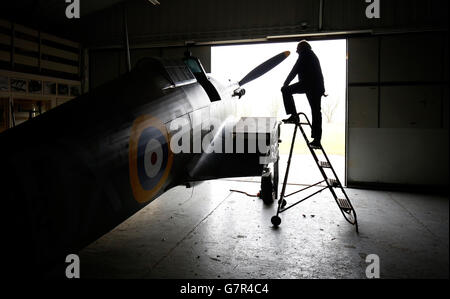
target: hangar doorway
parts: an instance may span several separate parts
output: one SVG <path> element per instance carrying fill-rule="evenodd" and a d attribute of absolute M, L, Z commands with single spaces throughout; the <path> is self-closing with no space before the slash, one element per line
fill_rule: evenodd
<path fill-rule="evenodd" d="M 246 45 L 216 46 L 211 48 L 211 74 L 223 82 L 236 82 L 256 66 L 267 59 L 283 51 L 289 50 L 291 54 L 286 60 L 270 72 L 245 86 L 246 95 L 237 102 L 239 116 L 255 116 L 276 117 L 280 120 L 286 118 L 283 102 L 280 89 L 287 76 L 298 57 L 296 50 L 297 42 L 288 42 L 286 43 L 270 43 Z M 329 96 L 322 98 L 322 123 L 323 131 L 322 144 L 330 159 L 342 183 L 346 182 L 345 177 L 346 125 L 346 55 L 347 42 L 344 38 L 337 40 L 315 41 L 309 42 L 320 61 L 324 77 L 326 92 Z M 321 176 L 319 171 L 305 144 L 304 140 L 299 134 L 295 145 L 292 169 L 297 169 L 302 171 L 290 171 L 289 182 L 315 183 Z M 280 151 L 281 157 L 280 170 L 283 176 L 293 130 L 293 125 L 283 125 L 281 131 L 281 138 Z M 311 120 L 311 111 L 305 95 L 294 95 L 295 102 L 298 112 L 303 111 Z M 296 77 L 291 83 L 297 82 Z"/>

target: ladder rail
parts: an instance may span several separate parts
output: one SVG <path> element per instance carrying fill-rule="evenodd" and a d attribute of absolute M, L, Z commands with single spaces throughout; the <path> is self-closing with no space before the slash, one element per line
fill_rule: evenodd
<path fill-rule="evenodd" d="M 326 167 L 331 169 L 335 178 L 338 183 L 338 186 L 341 188 L 345 195 L 348 200 L 347 194 L 346 196 L 344 189 L 343 191 L 342 185 L 325 151 L 321 145 L 320 149 L 322 152 L 329 166 L 330 167 Z M 327 179 L 328 177 L 320 164 L 320 162 L 314 150 L 307 144 L 308 147 L 315 161 L 325 180 L 328 182 Z M 307 116 L 303 113 L 299 113 L 299 115 L 303 115 L 307 121 L 307 123 L 311 128 L 311 124 Z M 303 136 L 306 142 L 308 141 L 306 134 L 301 126 L 300 126 Z M 334 191 L 335 190 L 332 191 L 333 195 L 336 195 Z"/>
<path fill-rule="evenodd" d="M 278 216 L 282 207 L 282 202 L 283 202 L 286 189 L 290 166 L 293 150 L 297 132 L 297 127 L 298 125 L 296 123 L 294 130 L 294 132 L 291 144 L 289 156 L 286 170 L 284 178 L 282 190 L 280 196 L 278 203 L 278 207 L 276 216 Z"/>
<path fill-rule="evenodd" d="M 346 199 L 349 199 L 341 182 L 340 181 L 338 176 L 337 175 L 337 174 L 332 166 L 332 165 L 327 155 L 323 149 L 322 147 L 321 149 L 323 153 L 325 158 L 330 166 L 329 168 L 330 168 L 333 173 L 333 174 L 337 181 L 340 188 L 344 195 L 345 195 Z"/>
<path fill-rule="evenodd" d="M 284 208 L 280 211 L 283 212 L 284 212 L 290 209 L 304 201 L 310 198 L 327 189 L 329 187 L 323 187 L 323 188 L 315 192 L 299 201 L 293 204 L 286 208 Z"/>
<path fill-rule="evenodd" d="M 297 191 L 296 191 L 284 196 L 284 198 L 286 198 L 301 192 L 311 188 L 319 185 L 324 182 L 324 181 L 325 180 L 321 181 L 312 185 L 310 185 L 304 188 Z"/>
<path fill-rule="evenodd" d="M 323 151 L 324 156 L 329 164 L 334 176 L 336 179 L 338 183 L 338 185 L 341 191 L 345 197 L 347 201 L 347 202 L 351 208 L 352 211 L 354 211 L 354 208 L 348 196 L 339 179 L 327 155 L 321 146 L 322 153 Z M 352 224 L 358 223 L 357 222 L 357 217 L 355 212 L 353 216 L 354 218 L 354 223 L 353 222 L 349 220 L 341 209 L 341 213 L 342 211 L 344 218 L 350 223 Z M 335 197 L 335 198 L 337 202 L 337 197 Z"/>
<path fill-rule="evenodd" d="M 328 188 L 329 188 L 335 198 L 337 196 L 329 181 L 328 182 L 328 178 L 323 168 L 321 167 L 320 166 L 318 158 L 316 154 L 312 148 L 307 144 L 308 148 L 316 163 L 326 183 Z M 303 128 L 301 126 L 299 127 L 304 138 L 306 143 L 307 143 L 307 139 L 308 140 Z"/>
<path fill-rule="evenodd" d="M 358 234 L 358 225 L 356 212 L 335 171 L 325 151 L 322 146 L 316 148 L 321 150 L 326 160 L 326 167 L 322 165 L 313 147 L 309 145 L 307 136 L 302 126 L 307 124 L 311 129 L 312 127 L 311 123 L 306 115 L 302 112 L 296 114 L 299 116 L 298 121 L 295 125 L 287 166 L 282 189 L 278 203 L 277 213 L 273 218 L 277 218 L 278 226 L 281 221 L 279 217 L 279 214 L 286 211 L 328 188 L 332 194 L 334 199 L 346 221 L 356 226 L 356 231 Z M 287 195 L 285 195 L 287 183 L 294 146 L 298 128 L 300 130 L 310 152 L 313 157 L 318 168 L 324 180 L 320 182 L 300 190 Z M 284 207 L 286 204 L 285 198 L 303 191 L 310 188 L 318 185 L 323 182 L 325 182 L 327 186 L 319 190 L 286 208 Z M 345 202 L 350 209 L 344 207 L 346 206 L 339 201 L 344 201 L 338 197 L 334 188 L 339 188 L 345 197 Z M 324 168 L 330 168 L 335 178 L 336 186 L 330 181 Z M 299 120 L 302 115 L 306 119 L 306 123 Z M 354 219 L 349 219 L 350 216 Z"/>
<path fill-rule="evenodd" d="M 332 171 L 333 175 L 336 179 L 338 186 L 345 197 L 353 213 L 354 221 L 349 220 L 347 215 L 345 215 L 346 211 L 345 213 L 340 207 L 341 212 L 348 223 L 355 225 L 358 232 L 357 220 L 357 216 L 353 206 L 339 179 L 325 151 L 321 145 L 320 149 L 324 156 L 329 166 Z M 327 179 L 328 178 L 322 166 L 321 167 L 315 151 L 308 144 L 308 147 L 318 167 L 328 186 L 338 206 L 340 206 L 337 195 L 333 187 L 329 183 Z M 302 115 L 306 119 L 308 127 L 312 127 L 311 123 L 308 118 L 304 113 L 298 113 L 299 117 Z M 306 143 L 308 141 L 306 134 L 301 126 L 300 127 L 300 128 Z"/>

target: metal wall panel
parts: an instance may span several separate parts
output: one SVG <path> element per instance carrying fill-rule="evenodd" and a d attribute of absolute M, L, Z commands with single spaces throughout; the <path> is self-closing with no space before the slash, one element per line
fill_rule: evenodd
<path fill-rule="evenodd" d="M 347 184 L 351 186 L 365 184 L 382 185 L 386 184 L 415 185 L 448 185 L 448 88 L 445 75 L 445 61 L 449 61 L 446 46 L 447 33 L 431 33 L 429 34 L 417 34 L 377 36 L 363 44 L 360 39 L 349 39 L 349 51 L 348 76 L 349 80 L 348 97 L 348 126 L 347 163 Z M 362 70 L 364 65 L 375 56 L 380 58 L 380 68 L 373 73 L 374 67 L 368 76 Z M 381 44 L 379 53 L 370 52 L 368 44 L 376 45 L 379 41 Z M 379 76 L 380 80 L 371 81 Z M 380 93 L 376 92 L 380 87 Z"/>
<path fill-rule="evenodd" d="M 349 87 L 348 94 L 348 124 L 349 128 L 378 128 L 378 87 Z"/>
<path fill-rule="evenodd" d="M 448 86 L 444 88 L 443 89 L 443 103 L 442 108 L 443 128 L 448 130 L 449 128 L 449 109 L 450 111 L 449 103 L 450 99 L 449 98 L 449 88 Z"/>
<path fill-rule="evenodd" d="M 433 34 L 422 34 L 418 35 L 394 36 L 383 37 L 381 44 L 381 82 L 398 81 L 437 81 L 442 80 L 443 62 L 442 52 L 443 46 L 443 39 L 441 35 Z"/>
<path fill-rule="evenodd" d="M 281 34 L 296 34 L 305 30 L 317 31 L 319 15 L 319 1 L 311 0 L 298 1 L 294 0 L 273 1 L 249 0 L 244 1 L 232 0 L 222 1 L 200 0 L 166 0 L 156 7 L 145 1 L 127 1 L 128 25 L 130 44 L 162 43 L 168 45 L 172 43 L 182 43 L 186 41 L 207 41 L 249 39 Z M 122 23 L 123 13 L 120 5 L 83 18 L 81 23 L 84 32 L 90 31 L 89 35 L 82 36 L 87 46 L 98 46 L 120 44 L 122 36 Z M 73 29 L 79 31 L 80 27 Z M 304 22 L 306 26 L 302 27 Z"/>
<path fill-rule="evenodd" d="M 162 0 L 160 5 L 155 6 L 146 0 L 124 1 L 122 5 L 117 5 L 96 13 L 82 17 L 78 23 L 73 25 L 71 34 L 78 37 L 88 46 L 107 46 L 122 44 L 122 32 L 123 6 L 127 9 L 130 44 L 158 44 L 162 46 L 179 45 L 187 41 L 204 42 L 262 39 L 271 36 L 310 33 L 316 33 L 322 31 L 350 31 L 367 29 L 377 31 L 407 31 L 448 28 L 448 0 L 413 1 L 399 0 L 381 1 L 381 19 L 367 19 L 365 12 L 368 5 L 364 0 L 323 0 L 323 29 L 319 25 L 321 0 L 282 0 L 278 1 L 260 0 Z"/>
<path fill-rule="evenodd" d="M 361 0 L 324 0 L 324 29 L 329 30 L 371 29 L 379 30 L 382 29 L 405 30 L 444 27 L 448 27 L 448 0 L 394 0 L 384 1 L 380 0 L 380 19 L 368 19 L 365 14 L 365 10 L 369 4 Z"/>
<path fill-rule="evenodd" d="M 440 129 L 442 121 L 441 112 L 441 86 L 397 86 L 393 87 L 381 87 L 380 119 L 380 128 L 429 128 Z"/>
<path fill-rule="evenodd" d="M 359 29 L 370 29 L 380 27 L 382 23 L 380 19 L 367 19 L 365 13 L 367 5 L 365 1 L 351 0 L 324 0 L 324 30 L 340 30 Z"/>
<path fill-rule="evenodd" d="M 348 68 L 352 70 L 348 75 L 348 84 L 367 82 L 378 82 L 378 74 L 379 50 L 378 39 L 374 38 L 354 38 L 348 40 Z"/>
<path fill-rule="evenodd" d="M 412 129 L 376 129 L 354 128 L 349 130 L 349 142 L 351 146 L 348 153 L 347 184 L 353 186 L 369 184 L 373 185 L 432 186 L 444 186 L 448 184 L 449 172 L 449 147 L 448 130 Z"/>
<path fill-rule="evenodd" d="M 443 39 L 444 40 L 443 55 L 444 59 L 443 60 L 443 66 L 442 66 L 444 71 L 443 80 L 448 81 L 449 79 L 449 40 L 448 31 L 447 34 Z"/>

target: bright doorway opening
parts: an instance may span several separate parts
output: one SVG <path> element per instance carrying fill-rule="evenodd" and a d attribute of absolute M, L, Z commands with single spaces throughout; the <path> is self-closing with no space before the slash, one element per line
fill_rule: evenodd
<path fill-rule="evenodd" d="M 263 76 L 245 85 L 246 95 L 238 101 L 239 115 L 252 116 L 276 117 L 280 120 L 286 118 L 282 97 L 280 89 L 298 57 L 296 50 L 297 42 L 290 42 L 286 43 L 271 43 L 247 45 L 216 46 L 211 49 L 211 70 L 213 76 L 223 82 L 237 82 L 256 66 L 273 56 L 284 51 L 290 51 L 291 55 L 278 66 Z M 322 125 L 323 131 L 322 144 L 330 159 L 342 183 L 345 183 L 345 144 L 346 100 L 346 39 L 338 40 L 316 41 L 310 42 L 313 50 L 319 58 L 323 72 L 327 97 L 322 97 Z M 294 154 L 292 167 L 301 171 L 290 171 L 289 181 L 309 184 L 319 181 L 321 177 L 302 136 L 298 134 L 294 149 Z M 282 125 L 280 152 L 282 162 L 287 159 L 293 131 L 293 125 Z M 294 95 L 297 111 L 304 112 L 311 121 L 310 107 L 305 95 Z M 284 171 L 285 163 L 280 163 L 281 175 Z M 297 82 L 296 77 L 290 84 Z"/>

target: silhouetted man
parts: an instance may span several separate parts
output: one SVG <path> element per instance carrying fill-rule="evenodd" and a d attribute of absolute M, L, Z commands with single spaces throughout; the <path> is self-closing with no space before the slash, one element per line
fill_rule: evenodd
<path fill-rule="evenodd" d="M 293 97 L 293 94 L 300 94 L 305 93 L 310 104 L 312 115 L 312 137 L 314 140 L 309 144 L 314 147 L 320 147 L 320 144 L 322 133 L 321 98 L 325 91 L 322 72 L 319 60 L 311 48 L 310 44 L 307 41 L 303 40 L 297 46 L 298 59 L 291 71 L 287 77 L 281 90 L 282 92 L 286 114 L 292 114 L 289 118 L 283 121 L 289 123 L 295 123 L 299 121 Z M 289 85 L 296 75 L 298 75 L 298 82 L 291 85 Z"/>

